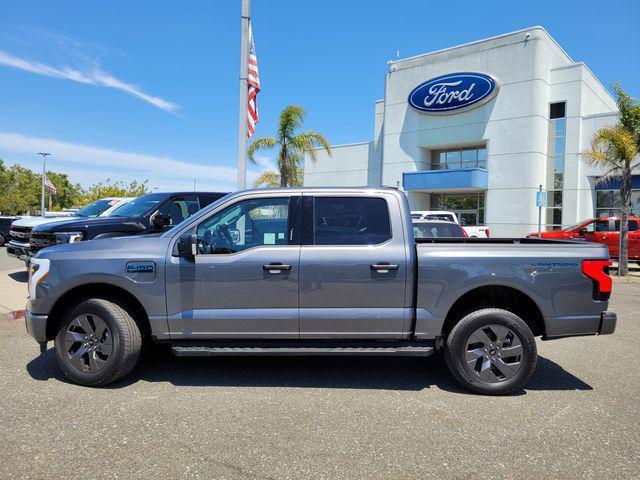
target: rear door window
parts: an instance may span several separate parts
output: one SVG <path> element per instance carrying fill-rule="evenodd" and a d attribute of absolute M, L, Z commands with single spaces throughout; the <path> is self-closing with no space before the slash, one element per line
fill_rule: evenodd
<path fill-rule="evenodd" d="M 334 197 L 316 197 L 314 203 L 314 240 L 316 245 L 373 245 L 383 243 L 391 238 L 391 231 L 389 213 L 386 201 L 382 198 Z"/>
<path fill-rule="evenodd" d="M 636 220 L 629 220 L 628 223 L 628 231 L 636 231 L 638 228 L 638 224 Z M 620 231 L 620 221 L 616 219 L 615 224 L 615 231 Z"/>

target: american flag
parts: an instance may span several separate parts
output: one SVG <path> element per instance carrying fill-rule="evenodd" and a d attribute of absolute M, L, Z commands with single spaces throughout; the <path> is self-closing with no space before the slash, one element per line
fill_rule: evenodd
<path fill-rule="evenodd" d="M 52 195 L 56 195 L 57 194 L 57 190 L 53 183 L 47 178 L 49 177 L 45 177 L 45 182 L 44 184 L 45 188 L 49 190 Z"/>
<path fill-rule="evenodd" d="M 258 118 L 257 95 L 260 90 L 260 86 L 258 70 L 257 58 L 254 44 L 251 24 L 249 24 L 249 48 L 248 69 L 247 73 L 248 77 L 248 98 L 247 133 L 247 138 L 251 137 L 255 131 L 255 126 L 258 122 Z"/>

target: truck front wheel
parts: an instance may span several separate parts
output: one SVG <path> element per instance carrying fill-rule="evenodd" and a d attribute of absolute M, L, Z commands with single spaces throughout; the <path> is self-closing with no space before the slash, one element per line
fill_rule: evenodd
<path fill-rule="evenodd" d="M 475 392 L 491 395 L 506 394 L 522 388 L 534 374 L 537 358 L 535 339 L 531 330 L 521 318 L 509 311 L 493 308 L 486 308 L 468 314 L 455 325 L 448 336 L 444 353 L 447 366 L 455 378 L 466 388 Z"/>
<path fill-rule="evenodd" d="M 68 311 L 63 318 L 55 339 L 55 346 L 57 362 L 67 377 L 75 383 L 94 387 L 103 386 L 123 377 L 133 369 L 139 357 L 141 346 L 141 336 L 139 328 L 130 314 L 121 306 L 109 300 L 95 298 L 86 300 Z"/>

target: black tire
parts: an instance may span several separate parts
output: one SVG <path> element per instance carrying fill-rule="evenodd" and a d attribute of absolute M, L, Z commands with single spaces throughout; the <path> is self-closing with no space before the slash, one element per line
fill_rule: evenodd
<path fill-rule="evenodd" d="M 139 358 L 142 343 L 140 330 L 132 317 L 125 308 L 109 300 L 96 298 L 86 300 L 68 311 L 65 315 L 55 338 L 56 359 L 61 369 L 72 382 L 82 385 L 96 387 L 104 386 L 125 376 L 133 369 Z M 87 342 L 87 338 L 90 334 L 91 326 L 99 334 Z M 101 326 L 106 323 L 106 328 L 99 332 L 98 321 Z M 88 321 L 89 328 L 82 328 L 82 324 Z M 103 354 L 109 347 L 109 355 Z"/>
<path fill-rule="evenodd" d="M 5 236 L 1 233 L 0 234 L 0 247 L 4 246 L 4 245 L 6 241 L 6 240 Z"/>
<path fill-rule="evenodd" d="M 537 350 L 534 336 L 528 325 L 519 317 L 511 312 L 495 308 L 486 308 L 469 313 L 457 323 L 448 335 L 444 353 L 446 363 L 451 373 L 462 386 L 471 391 L 488 395 L 504 395 L 520 389 L 526 384 L 534 373 L 537 361 Z M 499 339 L 493 340 L 494 333 L 506 331 L 511 332 L 505 336 L 506 342 Z M 479 339 L 478 332 L 491 342 L 490 346 L 474 341 Z M 515 352 L 520 352 L 517 356 L 505 356 Z M 504 359 L 500 352 L 505 352 Z M 522 348 L 517 347 L 518 342 Z"/>

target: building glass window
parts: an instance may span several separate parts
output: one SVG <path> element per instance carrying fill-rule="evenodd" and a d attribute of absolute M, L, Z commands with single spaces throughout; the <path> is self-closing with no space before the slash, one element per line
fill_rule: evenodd
<path fill-rule="evenodd" d="M 430 210 L 437 210 L 454 211 L 459 221 L 462 226 L 467 226 L 484 225 L 485 221 L 485 217 L 484 213 L 485 207 L 485 193 L 463 194 L 430 194 Z"/>
<path fill-rule="evenodd" d="M 549 124 L 547 158 L 547 195 L 546 218 L 545 223 L 548 228 L 553 229 L 561 229 L 562 221 L 565 154 L 566 136 L 566 102 L 550 103 L 549 116 Z"/>
<path fill-rule="evenodd" d="M 607 189 L 609 190 L 596 190 L 596 217 L 612 217 L 620 215 L 621 198 L 621 194 L 619 190 Z M 629 215 L 635 217 L 640 217 L 640 189 L 636 189 L 631 192 Z"/>
<path fill-rule="evenodd" d="M 442 150 L 436 150 L 432 151 L 430 169 L 433 170 L 471 168 L 487 168 L 487 160 L 486 147 L 482 146 L 470 147 Z"/>

